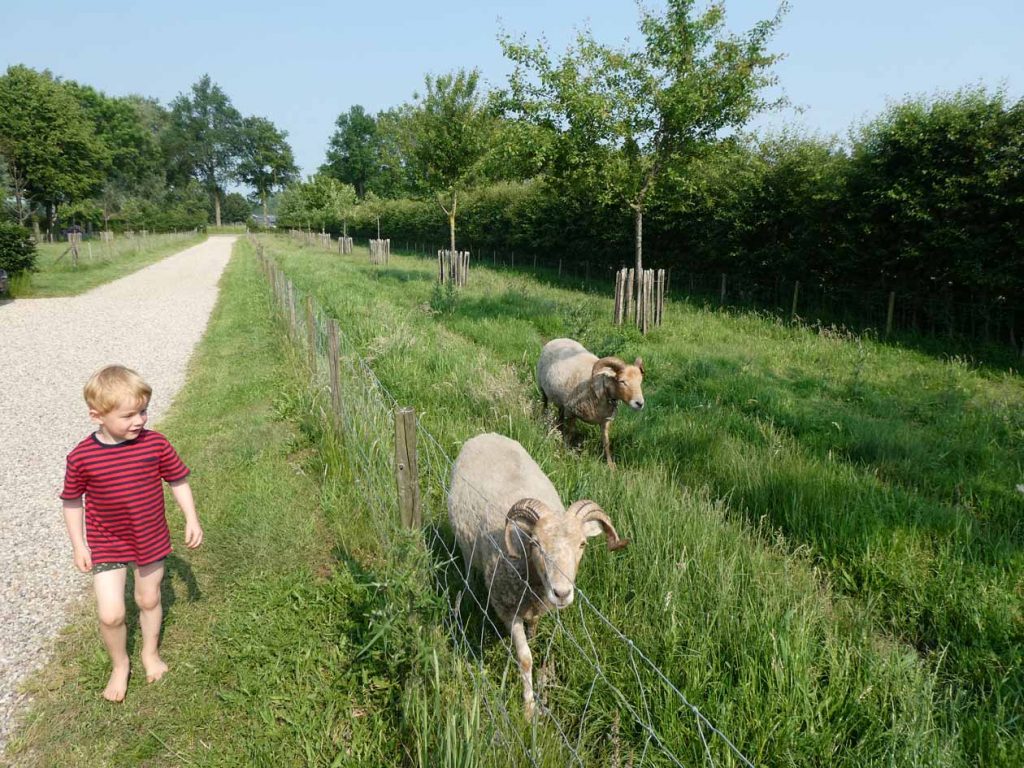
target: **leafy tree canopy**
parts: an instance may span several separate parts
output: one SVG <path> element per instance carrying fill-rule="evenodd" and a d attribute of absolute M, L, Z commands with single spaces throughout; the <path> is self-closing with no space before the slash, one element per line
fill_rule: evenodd
<path fill-rule="evenodd" d="M 51 225 L 59 205 L 86 197 L 98 189 L 110 164 L 110 151 L 96 133 L 93 123 L 69 87 L 55 79 L 48 71 L 40 73 L 23 66 L 10 66 L 0 81 L 0 149 L 15 196 L 19 219 L 23 223 L 28 215 L 28 203 L 35 203 L 47 208 L 47 225 Z"/>
<path fill-rule="evenodd" d="M 191 87 L 191 94 L 179 94 L 171 104 L 170 126 L 166 136 L 166 149 L 173 173 L 179 178 L 194 178 L 202 184 L 214 200 L 215 222 L 220 225 L 220 202 L 223 190 L 234 177 L 242 149 L 242 117 L 222 89 L 211 81 L 209 75 L 204 75 Z"/>

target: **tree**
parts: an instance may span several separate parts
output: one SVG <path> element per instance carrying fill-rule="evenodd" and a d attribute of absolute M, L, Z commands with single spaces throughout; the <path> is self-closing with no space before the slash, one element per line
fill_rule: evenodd
<path fill-rule="evenodd" d="M 35 270 L 35 264 L 36 256 L 35 243 L 26 229 L 16 224 L 0 221 L 0 269 L 14 275 L 22 272 Z"/>
<path fill-rule="evenodd" d="M 237 192 L 233 192 L 225 195 L 222 207 L 222 216 L 225 222 L 230 223 L 247 223 L 252 213 L 252 205 L 243 195 Z"/>
<path fill-rule="evenodd" d="M 406 137 L 409 161 L 413 166 L 414 177 L 423 191 L 434 194 L 441 208 L 448 217 L 451 251 L 455 251 L 456 219 L 459 193 L 479 176 L 493 130 L 493 116 L 486 110 L 477 89 L 480 72 L 459 70 L 457 73 L 425 78 L 426 90 L 422 97 L 414 95 L 418 102 L 413 108 L 406 123 Z"/>
<path fill-rule="evenodd" d="M 725 10 L 720 1 L 697 13 L 695 0 L 669 0 L 664 17 L 644 12 L 640 26 L 646 42 L 642 50 L 613 49 L 599 44 L 585 31 L 555 64 L 542 44 L 531 46 L 502 37 L 504 54 L 515 63 L 506 103 L 511 114 L 523 116 L 555 132 L 545 164 L 549 176 L 564 189 L 594 188 L 603 202 L 617 201 L 630 207 L 634 218 L 636 270 L 641 273 L 643 219 L 651 194 L 666 168 L 694 153 L 701 144 L 718 140 L 726 131 L 740 127 L 755 113 L 781 102 L 767 102 L 760 93 L 776 81 L 770 70 L 780 56 L 766 53 L 766 45 L 781 21 L 784 4 L 773 19 L 762 21 L 741 37 L 724 34 Z"/>
<path fill-rule="evenodd" d="M 105 179 L 95 198 L 95 204 L 101 209 L 104 226 L 109 229 L 109 220 L 119 209 L 124 200 L 132 196 L 157 197 L 165 185 L 164 169 L 165 163 L 159 142 L 160 127 L 166 124 L 166 113 L 157 103 L 139 96 L 112 98 L 88 86 L 69 81 L 66 86 L 75 97 L 85 113 L 96 127 L 96 136 L 106 147 L 109 162 L 103 170 Z"/>
<path fill-rule="evenodd" d="M 171 104 L 170 126 L 167 135 L 167 151 L 173 174 L 183 178 L 191 177 L 201 182 L 214 202 L 215 224 L 221 226 L 221 198 L 226 185 L 234 178 L 242 143 L 242 118 L 220 87 L 213 83 L 207 74 L 191 87 L 191 96 L 181 93 Z"/>
<path fill-rule="evenodd" d="M 364 198 L 373 180 L 380 172 L 382 163 L 381 152 L 377 134 L 377 123 L 373 116 L 367 114 L 361 105 L 355 105 L 336 119 L 336 131 L 330 138 L 326 163 L 320 167 L 320 171 L 354 187 L 359 199 Z"/>
<path fill-rule="evenodd" d="M 237 173 L 239 180 L 253 187 L 263 210 L 263 219 L 266 224 L 268 214 L 267 203 L 269 195 L 276 189 L 282 189 L 298 177 L 298 172 L 291 148 L 286 140 L 287 133 L 278 130 L 270 120 L 259 117 L 248 117 L 243 121 L 241 152 Z"/>
<path fill-rule="evenodd" d="M 353 187 L 325 174 L 316 174 L 301 186 L 302 207 L 309 222 L 320 223 L 322 232 L 326 230 L 328 223 L 332 224 L 341 223 L 349 210 L 356 202 L 356 195 Z"/>
<path fill-rule="evenodd" d="M 87 197 L 99 188 L 110 160 L 108 150 L 97 137 L 93 124 L 71 91 L 48 72 L 38 73 L 21 65 L 9 67 L 0 81 L 0 153 L 6 164 L 10 185 L 15 196 L 17 216 L 22 225 L 27 221 L 31 202 L 45 207 L 47 230 L 51 229 L 60 205 Z"/>

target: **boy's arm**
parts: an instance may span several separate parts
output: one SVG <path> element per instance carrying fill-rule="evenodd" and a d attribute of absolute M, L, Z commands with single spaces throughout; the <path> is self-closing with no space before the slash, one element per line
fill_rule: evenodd
<path fill-rule="evenodd" d="M 76 567 L 83 572 L 87 572 L 92 568 L 91 554 L 85 540 L 84 531 L 84 509 L 81 497 L 74 499 L 63 499 L 62 503 L 64 519 L 73 548 L 73 557 Z"/>
<path fill-rule="evenodd" d="M 199 547 L 203 540 L 203 532 L 196 511 L 193 496 L 187 478 L 169 483 L 172 494 L 185 516 L 186 523 L 185 530 L 185 542 L 187 547 L 193 549 Z"/>

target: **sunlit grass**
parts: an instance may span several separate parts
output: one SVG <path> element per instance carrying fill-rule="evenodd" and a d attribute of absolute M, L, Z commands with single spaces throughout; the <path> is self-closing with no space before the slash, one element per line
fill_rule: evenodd
<path fill-rule="evenodd" d="M 726 732 L 742 734 L 757 760 L 771 763 L 788 754 L 796 764 L 831 759 L 854 765 L 890 762 L 1016 765 L 1022 760 L 1020 710 L 1024 712 L 1022 498 L 1016 486 L 1024 476 L 1024 391 L 1018 374 L 977 368 L 959 357 L 938 358 L 834 330 L 795 326 L 754 314 L 730 314 L 672 302 L 665 326 L 647 337 L 610 325 L 611 300 L 561 289 L 529 277 L 476 267 L 454 307 L 438 306 L 431 261 L 396 256 L 389 267 L 370 267 L 363 251 L 348 258 L 275 240 L 271 249 L 287 273 L 339 320 L 400 402 L 418 407 L 425 425 L 455 454 L 463 439 L 491 429 L 519 438 L 543 464 L 567 499 L 590 495 L 602 503 L 635 541 L 628 563 L 603 570 L 584 566 L 585 585 L 696 699 L 724 718 Z M 648 407 L 641 415 L 621 413 L 612 433 L 620 470 L 612 475 L 601 464 L 596 429 L 576 452 L 566 451 L 540 416 L 532 369 L 543 341 L 562 335 L 574 336 L 599 353 L 645 358 Z M 672 595 L 671 633 L 664 624 L 666 593 Z"/>

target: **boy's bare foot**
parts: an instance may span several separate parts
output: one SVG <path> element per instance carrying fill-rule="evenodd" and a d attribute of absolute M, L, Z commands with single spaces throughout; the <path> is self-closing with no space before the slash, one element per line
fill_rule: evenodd
<path fill-rule="evenodd" d="M 164 674 L 168 671 L 168 665 L 156 654 L 150 657 L 146 655 L 142 655 L 142 660 L 147 676 L 147 681 L 151 683 L 161 679 Z"/>
<path fill-rule="evenodd" d="M 102 695 L 107 700 L 113 702 L 120 702 L 124 700 L 126 693 L 128 680 L 130 672 L 130 665 L 126 663 L 123 667 L 119 666 L 114 667 L 107 685 Z"/>

